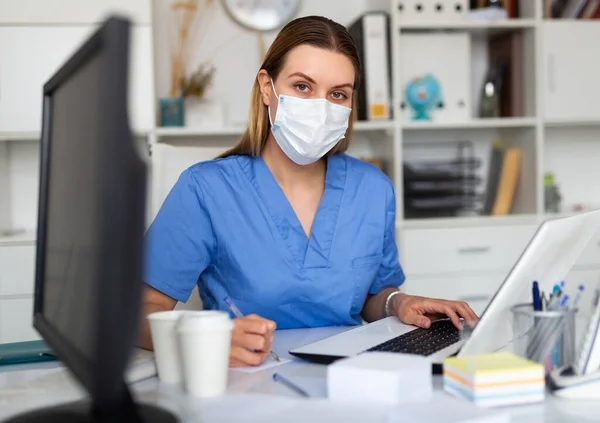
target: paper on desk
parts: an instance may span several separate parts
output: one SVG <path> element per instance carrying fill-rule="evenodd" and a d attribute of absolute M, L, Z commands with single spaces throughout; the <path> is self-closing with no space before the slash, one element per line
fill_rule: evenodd
<path fill-rule="evenodd" d="M 286 363 L 292 361 L 281 357 L 279 362 L 269 355 L 267 359 L 259 366 L 253 366 L 241 367 L 233 368 L 233 370 L 246 373 L 252 373 L 264 370 L 269 368 L 278 366 Z"/>
<path fill-rule="evenodd" d="M 431 401 L 425 402 L 409 403 L 401 405 L 392 411 L 388 423 L 436 423 L 440 422 L 449 423 L 510 423 L 510 414 L 504 410 L 489 409 L 477 406 L 465 399 L 456 397 L 442 391 L 435 391 Z"/>

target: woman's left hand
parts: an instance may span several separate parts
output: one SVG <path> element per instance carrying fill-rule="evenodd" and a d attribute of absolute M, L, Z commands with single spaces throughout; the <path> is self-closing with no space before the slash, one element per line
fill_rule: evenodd
<path fill-rule="evenodd" d="M 474 326 L 478 320 L 477 316 L 467 303 L 460 301 L 454 301 L 415 296 L 404 294 L 399 294 L 392 298 L 391 305 L 396 315 L 403 323 L 418 326 L 424 328 L 429 328 L 433 320 L 448 316 L 457 328 L 462 329 L 462 324 L 460 319 L 463 318 L 470 327 Z"/>

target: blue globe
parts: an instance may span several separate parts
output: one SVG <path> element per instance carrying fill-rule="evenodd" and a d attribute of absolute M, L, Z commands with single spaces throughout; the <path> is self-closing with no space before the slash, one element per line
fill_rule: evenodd
<path fill-rule="evenodd" d="M 428 74 L 423 77 L 416 78 L 412 80 L 407 84 L 405 92 L 406 100 L 413 110 L 414 113 L 413 120 L 430 120 L 432 119 L 429 113 L 431 109 L 433 109 L 441 99 L 441 88 L 439 83 L 436 78 L 429 74 Z"/>

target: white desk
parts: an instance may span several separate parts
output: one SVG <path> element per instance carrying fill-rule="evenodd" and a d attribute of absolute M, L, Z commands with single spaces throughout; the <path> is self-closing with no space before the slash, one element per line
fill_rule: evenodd
<path fill-rule="evenodd" d="M 346 328 L 321 328 L 283 331 L 276 332 L 273 349 L 282 357 L 291 358 L 293 362 L 253 373 L 245 373 L 230 369 L 227 395 L 217 400 L 202 401 L 184 394 L 181 388 L 160 383 L 156 378 L 147 379 L 133 384 L 133 392 L 138 401 L 158 404 L 177 413 L 183 422 L 251 422 L 258 421 L 262 423 L 307 421 L 313 423 L 337 421 L 380 423 L 386 422 L 387 410 L 381 407 L 367 404 L 341 404 L 333 405 L 326 399 L 325 366 L 307 363 L 289 356 L 287 350 L 339 332 Z M 44 363 L 31 366 L 0 367 L 0 421 L 19 412 L 41 406 L 76 400 L 84 397 L 84 393 L 60 367 L 57 363 Z M 600 402 L 563 400 L 548 395 L 546 401 L 540 404 L 508 408 L 513 422 L 600 422 Z M 272 382 L 272 374 L 276 371 L 293 380 L 316 398 L 309 400 L 302 398 L 284 385 Z M 441 377 L 435 377 L 436 395 L 446 395 L 441 389 Z M 271 395 L 277 396 L 275 401 Z"/>

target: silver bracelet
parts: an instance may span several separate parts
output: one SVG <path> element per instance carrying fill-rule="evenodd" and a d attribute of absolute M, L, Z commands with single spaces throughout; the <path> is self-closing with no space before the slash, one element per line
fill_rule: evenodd
<path fill-rule="evenodd" d="M 401 293 L 401 291 L 400 290 L 390 293 L 387 297 L 384 307 L 384 313 L 385 317 L 390 317 L 389 310 L 389 304 L 392 298 L 396 295 Z"/>

